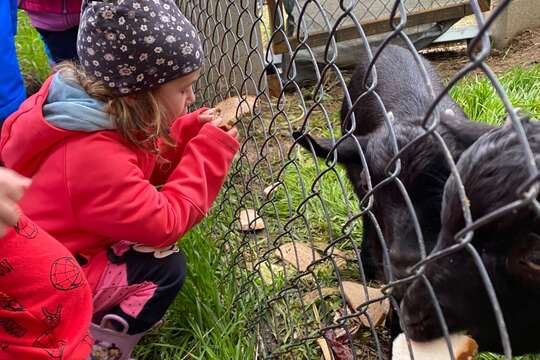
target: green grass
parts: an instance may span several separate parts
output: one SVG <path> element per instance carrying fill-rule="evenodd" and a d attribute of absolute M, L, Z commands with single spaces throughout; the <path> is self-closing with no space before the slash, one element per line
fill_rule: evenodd
<path fill-rule="evenodd" d="M 18 31 L 16 37 L 16 46 L 20 67 L 25 79 L 26 85 L 35 91 L 36 85 L 44 81 L 50 73 L 50 68 L 48 64 L 48 60 L 43 43 L 35 29 L 31 25 L 28 17 L 23 11 L 19 11 L 18 16 Z"/>
<path fill-rule="evenodd" d="M 258 180 L 248 183 L 254 195 L 245 197 L 232 191 L 221 197 L 222 203 L 203 223 L 182 239 L 182 246 L 188 260 L 189 271 L 184 288 L 168 313 L 166 325 L 144 339 L 135 354 L 141 359 L 254 359 L 257 351 L 252 321 L 254 313 L 259 313 L 265 304 L 264 300 L 276 296 L 289 286 L 295 271 L 283 266 L 275 257 L 267 255 L 268 261 L 257 266 L 254 278 L 247 278 L 247 262 L 253 262 L 271 246 L 291 240 L 300 241 L 326 242 L 342 233 L 342 226 L 351 215 L 358 212 L 358 205 L 342 168 L 327 172 L 313 189 L 318 195 L 300 207 L 304 198 L 312 193 L 311 185 L 317 176 L 326 169 L 325 163 L 314 159 L 304 151 L 294 152 L 295 165 L 290 163 L 282 173 L 269 175 L 263 168 L 254 169 L 257 176 L 244 170 L 238 172 L 241 176 L 230 180 L 240 182 L 250 176 Z M 502 104 L 485 78 L 476 76 L 465 79 L 451 93 L 473 119 L 500 124 L 504 116 Z M 500 80 L 513 104 L 536 117 L 540 117 L 540 65 L 527 69 L 515 69 L 501 76 Z M 21 67 L 26 79 L 44 80 L 50 72 L 40 39 L 30 26 L 26 16 L 21 13 L 17 46 Z M 283 302 L 278 301 L 269 306 L 275 315 L 267 331 L 280 341 L 295 343 L 296 329 L 301 327 L 306 310 L 297 307 L 286 310 Z M 231 222 L 240 203 L 245 207 L 259 208 L 267 223 L 269 239 L 244 236 L 230 230 Z M 306 277 L 295 284 L 303 290 L 311 290 L 315 280 L 326 286 L 335 286 L 335 271 L 324 263 L 314 271 L 316 278 Z M 352 236 L 336 243 L 336 248 L 347 251 L 358 245 L 362 230 L 361 221 L 357 219 L 348 230 Z M 317 345 L 310 341 L 306 346 L 297 348 L 289 358 L 314 358 L 318 351 Z M 325 99 L 329 117 L 334 126 L 338 123 L 339 97 Z M 265 199 L 260 190 L 275 181 L 281 182 L 271 196 L 273 201 L 264 204 Z M 287 237 L 277 240 L 272 236 L 280 232 L 287 221 L 291 230 Z M 329 304 L 329 309 L 318 306 L 321 318 L 327 317 L 335 311 L 334 304 Z M 340 269 L 340 275 L 349 279 L 357 277 L 354 268 Z M 322 118 L 317 122 L 319 132 L 328 134 Z M 484 360 L 501 359 L 496 355 L 482 354 L 479 358 Z M 272 161 L 270 167 L 275 170 L 281 167 L 280 161 Z M 518 359 L 540 360 L 537 355 Z M 240 289 L 246 290 L 237 299 Z M 290 300 L 294 302 L 295 296 L 291 293 Z M 275 149 L 271 149 L 272 156 L 276 155 Z M 326 221 L 326 211 L 331 221 Z"/>
<path fill-rule="evenodd" d="M 208 236 L 206 226 L 200 226 L 182 239 L 182 247 L 188 260 L 188 275 L 183 290 L 167 314 L 165 325 L 150 336 L 147 336 L 137 350 L 136 354 L 139 359 L 211 359 L 215 360 L 228 359 L 244 359 L 243 354 L 254 353 L 253 343 L 245 336 L 245 322 L 251 315 L 252 310 L 247 307 L 246 302 L 233 302 L 236 291 L 232 282 L 222 281 L 226 269 L 215 266 L 220 263 L 220 254 L 216 246 L 216 239 Z"/>
<path fill-rule="evenodd" d="M 500 125 L 504 122 L 505 110 L 502 102 L 496 94 L 495 89 L 485 76 L 476 75 L 467 78 L 451 91 L 451 94 L 462 107 L 469 116 L 473 119 L 496 125 Z M 507 95 L 514 107 L 520 108 L 530 114 L 535 118 L 540 118 L 540 65 L 536 65 L 528 69 L 516 68 L 500 76 L 499 79 Z"/>

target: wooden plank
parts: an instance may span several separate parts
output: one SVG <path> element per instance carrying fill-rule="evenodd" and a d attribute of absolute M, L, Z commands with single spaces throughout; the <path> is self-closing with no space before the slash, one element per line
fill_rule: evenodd
<path fill-rule="evenodd" d="M 275 28 L 274 17 L 276 13 L 277 9 L 277 5 L 275 0 L 268 0 L 266 3 L 269 13 L 270 29 L 274 29 Z"/>
<path fill-rule="evenodd" d="M 420 11 L 407 16 L 407 27 L 448 20 L 457 19 L 473 14 L 472 10 L 468 2 L 467 3 L 448 5 L 448 6 Z M 390 17 L 385 18 L 367 21 L 362 23 L 363 30 L 367 36 L 393 31 L 390 25 Z M 351 25 L 337 30 L 334 37 L 337 42 L 355 39 L 360 36 L 355 25 Z M 311 47 L 323 46 L 327 43 L 329 36 L 329 32 L 316 32 L 309 34 L 307 45 Z M 277 54 L 289 52 L 286 42 L 273 42 L 273 51 Z M 290 36 L 289 41 L 290 45 L 293 50 L 299 45 L 298 39 Z M 489 4 L 485 0 L 479 2 L 483 11 L 489 10 Z M 397 17 L 393 20 L 397 23 L 401 17 Z"/>
<path fill-rule="evenodd" d="M 487 11 L 491 9 L 491 0 L 478 0 L 478 1 L 480 8 L 483 12 Z"/>
<path fill-rule="evenodd" d="M 268 0 L 267 3 L 269 14 L 270 27 L 269 28 L 272 33 L 274 33 L 276 29 L 275 19 L 277 10 L 278 11 L 280 11 L 282 15 L 284 15 L 283 7 L 281 2 L 279 9 L 276 2 L 276 0 Z M 274 35 L 274 43 L 281 43 L 285 41 L 284 38 L 285 37 L 283 33 L 279 32 Z M 282 20 L 283 24 L 285 22 L 284 17 L 284 16 L 282 16 Z M 282 30 L 285 31 L 285 29 Z M 283 27 L 284 29 L 284 24 Z"/>

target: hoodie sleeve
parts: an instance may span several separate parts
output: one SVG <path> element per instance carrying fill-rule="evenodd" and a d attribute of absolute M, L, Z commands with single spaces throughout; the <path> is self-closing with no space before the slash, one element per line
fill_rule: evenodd
<path fill-rule="evenodd" d="M 163 185 L 172 171 L 177 165 L 182 155 L 187 144 L 192 138 L 196 136 L 202 127 L 202 125 L 199 120 L 199 115 L 209 108 L 201 108 L 194 112 L 185 115 L 175 120 L 171 127 L 171 135 L 176 143 L 176 147 L 171 147 L 165 144 L 160 144 L 160 156 L 151 177 L 151 183 L 155 185 Z"/>
<path fill-rule="evenodd" d="M 82 160 L 76 153 L 83 149 L 72 148 L 73 158 L 66 161 L 70 166 L 67 170 L 68 188 L 72 201 L 73 211 L 82 227 L 90 231 L 115 239 L 136 242 L 156 247 L 167 246 L 175 242 L 192 227 L 202 219 L 215 199 L 227 174 L 234 155 L 239 147 L 238 142 L 220 129 L 209 124 L 205 124 L 196 136 L 189 141 L 178 164 L 172 171 L 167 181 L 159 192 L 145 177 L 139 166 L 137 156 L 115 140 L 101 136 L 101 146 L 95 138 L 92 144 L 78 143 L 89 155 Z M 87 151 L 91 147 L 97 151 Z"/>

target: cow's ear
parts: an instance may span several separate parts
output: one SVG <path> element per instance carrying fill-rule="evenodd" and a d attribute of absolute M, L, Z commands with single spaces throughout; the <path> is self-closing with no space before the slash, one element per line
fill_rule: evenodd
<path fill-rule="evenodd" d="M 444 126 L 454 137 L 456 142 L 462 150 L 466 150 L 471 145 L 482 135 L 495 128 L 494 126 L 486 124 L 485 122 L 473 121 L 462 115 L 457 115 L 452 109 L 448 109 L 441 114 L 441 122 Z"/>
<path fill-rule="evenodd" d="M 506 262 L 509 272 L 515 280 L 532 289 L 537 289 L 536 291 L 540 292 L 540 237 L 538 234 L 530 233 L 519 239 L 513 239 L 513 243 L 512 248 Z"/>
<path fill-rule="evenodd" d="M 333 152 L 335 151 L 337 155 L 337 161 L 344 164 L 354 162 L 359 163 L 361 162 L 360 153 L 360 147 L 365 150 L 367 143 L 367 138 L 353 135 L 337 140 L 337 142 L 327 138 L 314 138 L 307 134 L 303 134 L 300 132 L 293 132 L 293 137 L 299 145 L 312 152 L 317 156 L 324 159 L 331 158 Z"/>

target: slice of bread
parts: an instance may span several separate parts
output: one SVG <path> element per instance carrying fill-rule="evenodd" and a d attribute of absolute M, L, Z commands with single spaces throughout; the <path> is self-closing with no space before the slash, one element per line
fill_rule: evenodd
<path fill-rule="evenodd" d="M 451 358 L 447 344 L 444 338 L 440 338 L 429 342 L 417 342 L 411 341 L 411 345 L 414 357 L 410 354 L 405 334 L 401 333 L 393 342 L 393 360 L 451 360 Z M 468 336 L 461 334 L 450 334 L 450 340 L 455 360 L 472 360 L 478 351 L 478 346 L 475 340 Z"/>
<path fill-rule="evenodd" d="M 242 117 L 243 115 L 250 114 L 253 106 L 255 102 L 255 96 L 246 96 L 244 100 L 238 97 L 231 97 L 224 100 L 220 102 L 214 106 L 216 115 L 222 117 L 222 121 L 219 127 L 225 130 L 228 130 L 234 126 L 237 120 L 237 116 Z"/>

